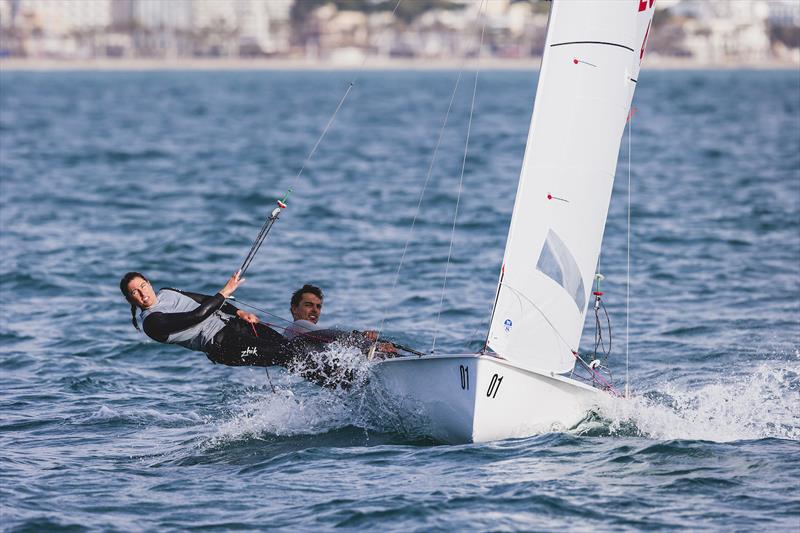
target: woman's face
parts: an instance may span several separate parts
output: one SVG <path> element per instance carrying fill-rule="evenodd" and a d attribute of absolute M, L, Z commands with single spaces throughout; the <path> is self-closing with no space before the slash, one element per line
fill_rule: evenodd
<path fill-rule="evenodd" d="M 150 283 L 142 278 L 140 277 L 135 277 L 127 284 L 127 290 L 130 297 L 134 304 L 141 309 L 146 309 L 157 303 L 156 295 Z"/>

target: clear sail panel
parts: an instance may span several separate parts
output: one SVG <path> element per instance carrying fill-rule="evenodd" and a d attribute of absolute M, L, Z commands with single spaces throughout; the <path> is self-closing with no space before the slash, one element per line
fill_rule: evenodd
<path fill-rule="evenodd" d="M 551 228 L 548 233 L 537 263 L 537 269 L 548 276 L 565 289 L 576 303 L 578 309 L 582 312 L 585 305 L 585 292 L 583 280 L 580 270 L 574 257 L 564 243 Z"/>

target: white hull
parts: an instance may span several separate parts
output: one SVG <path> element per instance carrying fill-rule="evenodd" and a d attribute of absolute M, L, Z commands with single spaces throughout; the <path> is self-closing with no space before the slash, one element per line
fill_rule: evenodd
<path fill-rule="evenodd" d="M 597 402 L 603 392 L 577 381 L 561 376 L 522 367 L 502 359 L 486 355 L 468 354 L 397 358 L 378 362 L 374 369 L 375 377 L 374 382 L 385 396 L 391 399 L 393 408 L 401 410 L 400 416 L 407 416 L 425 424 L 425 432 L 438 440 L 450 443 L 483 442 L 568 429 L 577 425 Z"/>

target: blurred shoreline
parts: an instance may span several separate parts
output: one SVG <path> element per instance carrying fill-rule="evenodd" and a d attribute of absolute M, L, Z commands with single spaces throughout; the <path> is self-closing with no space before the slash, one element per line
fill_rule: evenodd
<path fill-rule="evenodd" d="M 210 71 L 243 70 L 324 70 L 338 71 L 357 70 L 361 67 L 361 62 L 339 62 L 320 60 L 290 59 L 195 59 L 191 58 L 159 59 L 89 59 L 85 60 L 4 58 L 0 60 L 0 71 L 139 71 L 162 70 Z M 541 58 L 511 59 L 483 58 L 477 60 L 473 58 L 466 61 L 452 59 L 437 60 L 367 58 L 363 70 L 449 70 L 463 68 L 473 70 L 477 64 L 483 70 L 539 70 Z M 777 70 L 800 69 L 800 64 L 792 61 L 777 61 L 706 63 L 683 59 L 653 56 L 645 59 L 643 68 L 653 70 L 730 70 L 737 69 L 760 70 Z"/>

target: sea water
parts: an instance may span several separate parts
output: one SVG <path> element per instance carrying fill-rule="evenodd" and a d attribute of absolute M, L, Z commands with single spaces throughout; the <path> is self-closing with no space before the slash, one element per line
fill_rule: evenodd
<path fill-rule="evenodd" d="M 458 72 L 363 72 L 313 158 L 294 179 L 355 74 L 351 72 L 84 72 L 0 74 L 0 511 L 3 528 L 12 531 L 243 529 L 433 531 L 487 530 L 797 530 L 800 526 L 800 72 L 794 71 L 647 71 L 639 79 L 631 127 L 624 136 L 600 265 L 611 322 L 611 365 L 617 387 L 624 387 L 627 352 L 632 400 L 609 399 L 576 429 L 475 445 L 445 445 L 430 438 L 423 423 L 392 411 L 389 400 L 359 387 L 349 392 L 317 388 L 280 369 L 234 368 L 211 364 L 202 354 L 157 344 L 135 331 L 117 283 L 124 272 L 139 269 L 160 285 L 214 293 L 237 268 L 265 217 L 290 186 L 288 205 L 235 295 L 277 328 L 286 322 L 291 291 L 310 281 L 326 291 L 321 323 L 355 329 L 384 328 L 385 336 L 422 350 L 479 350 L 487 330 L 535 92 L 536 72 L 480 72 L 453 247 L 447 270 L 474 76 L 465 71 L 422 202 L 420 196 Z M 591 350 L 594 318 L 590 310 L 581 350 Z M 626 272 L 628 234 L 632 243 L 630 279 Z M 628 192 L 632 200 L 630 234 L 627 222 Z"/>

